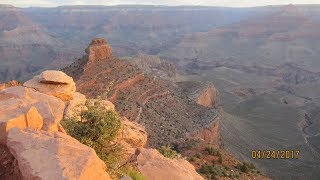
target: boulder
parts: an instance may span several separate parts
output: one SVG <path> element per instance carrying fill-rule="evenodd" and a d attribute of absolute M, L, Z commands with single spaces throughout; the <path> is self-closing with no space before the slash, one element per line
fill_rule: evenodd
<path fill-rule="evenodd" d="M 2 144 L 6 144 L 7 136 L 8 131 L 12 128 L 17 127 L 23 129 L 27 127 L 30 127 L 36 129 L 41 129 L 43 125 L 43 121 L 42 117 L 34 106 L 28 107 L 20 107 L 20 103 L 23 101 L 15 100 L 11 100 L 9 101 L 1 101 L 0 106 L 0 143 Z M 8 105 L 9 105 L 7 109 L 8 111 L 5 109 L 2 109 L 4 102 L 8 102 L 7 106 Z"/>
<path fill-rule="evenodd" d="M 100 160 L 93 149 L 82 144 L 75 139 L 65 134 L 59 132 L 51 133 L 43 131 L 37 131 L 29 128 L 22 130 L 18 128 L 14 128 L 9 131 L 7 145 L 10 151 L 17 160 L 20 171 L 23 179 L 43 179 L 47 180 L 66 179 L 74 179 L 85 180 L 89 179 L 102 180 L 107 180 L 111 179 L 106 171 L 106 166 L 102 160 Z"/>
<path fill-rule="evenodd" d="M 21 122 L 11 127 L 18 127 L 23 128 L 31 126 L 35 126 L 36 129 L 42 128 L 43 130 L 50 131 L 58 131 L 58 125 L 63 116 L 65 105 L 63 101 L 55 97 L 45 94 L 38 92 L 33 89 L 20 86 L 12 87 L 0 91 L 0 121 L 3 125 L 4 122 Z M 42 118 L 43 123 L 42 123 L 41 128 L 38 122 Z M 31 121 L 26 119 L 29 117 L 34 119 Z M 10 126 L 5 125 L 6 129 Z M 38 117 L 37 112 L 39 115 Z"/>
<path fill-rule="evenodd" d="M 187 161 L 183 159 L 170 159 L 165 157 L 156 150 L 154 149 L 149 149 L 139 148 L 140 153 L 137 157 L 137 162 L 139 171 L 144 175 L 145 175 L 147 179 L 158 180 L 168 179 L 181 180 L 201 180 L 203 179 L 195 170 L 194 166 L 192 165 Z"/>
<path fill-rule="evenodd" d="M 127 118 L 123 117 L 121 121 L 121 128 L 119 132 L 117 140 L 118 139 L 119 141 L 123 141 L 127 143 L 133 147 L 138 148 L 138 147 L 142 147 L 146 144 L 147 140 L 147 133 L 144 127 L 139 124 L 138 123 L 129 121 Z"/>
<path fill-rule="evenodd" d="M 85 51 L 88 55 L 88 61 L 95 61 L 107 59 L 111 57 L 112 55 L 112 51 L 111 47 L 107 44 L 106 40 L 102 38 L 96 38 L 92 40 L 92 41 L 88 47 Z"/>
<path fill-rule="evenodd" d="M 92 106 L 96 103 L 98 103 L 107 110 L 109 110 L 114 111 L 115 109 L 115 105 L 111 102 L 107 100 L 90 99 L 89 99 L 88 101 L 88 105 L 91 106 Z"/>
<path fill-rule="evenodd" d="M 61 71 L 50 70 L 46 70 L 41 73 L 39 77 L 40 83 L 49 84 L 70 84 L 74 83 L 73 78 L 67 75 Z"/>
<path fill-rule="evenodd" d="M 72 100 L 73 97 L 76 90 L 76 86 L 71 77 L 68 76 L 62 72 L 58 71 L 44 71 L 46 72 L 42 73 L 38 76 L 32 77 L 34 78 L 24 83 L 23 86 L 31 88 L 33 88 L 38 91 L 61 99 L 61 100 L 66 101 Z"/>
<path fill-rule="evenodd" d="M 75 118 L 78 120 L 81 120 L 80 113 L 83 111 L 87 110 L 87 106 L 86 108 L 85 104 L 87 100 L 85 96 L 85 95 L 82 94 L 78 92 L 76 92 L 73 97 L 73 99 L 68 102 L 64 113 L 64 119 Z"/>
<path fill-rule="evenodd" d="M 128 159 L 135 153 L 136 149 L 145 146 L 147 141 L 147 133 L 144 127 L 139 124 L 138 123 L 129 121 L 125 116 L 121 120 L 121 128 L 116 138 L 115 142 L 120 144 L 123 148 L 124 152 L 124 157 Z"/>

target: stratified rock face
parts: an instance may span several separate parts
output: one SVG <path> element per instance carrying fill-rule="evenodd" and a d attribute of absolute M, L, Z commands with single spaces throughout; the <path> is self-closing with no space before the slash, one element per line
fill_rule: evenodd
<path fill-rule="evenodd" d="M 139 149 L 140 153 L 137 158 L 138 169 L 148 178 L 146 179 L 159 180 L 167 179 L 182 180 L 202 180 L 203 178 L 196 172 L 194 167 L 187 161 L 183 159 L 171 159 L 167 158 L 160 154 L 157 150 L 153 149 L 147 149 L 141 148 Z"/>
<path fill-rule="evenodd" d="M 218 92 L 214 86 L 213 84 L 209 84 L 209 86 L 207 88 L 203 89 L 199 96 L 198 95 L 197 102 L 198 104 L 207 107 L 215 107 L 217 103 L 218 93 Z"/>
<path fill-rule="evenodd" d="M 0 134 L 0 138 L 4 144 L 7 132 L 14 127 L 18 127 L 22 129 L 28 127 L 32 127 L 36 129 L 42 129 L 48 131 L 58 131 L 58 122 L 62 119 L 65 106 L 63 101 L 55 97 L 45 94 L 38 92 L 33 89 L 20 86 L 15 87 L 11 87 L 0 91 L 0 125 L 1 129 Z"/>
<path fill-rule="evenodd" d="M 102 38 L 95 38 L 97 39 L 93 39 L 89 46 L 85 51 L 88 55 L 88 58 L 89 62 L 92 61 L 94 61 L 106 59 L 110 58 L 112 55 L 112 51 L 111 47 L 107 44 L 106 40 Z"/>
<path fill-rule="evenodd" d="M 75 139 L 65 134 L 59 132 L 53 133 L 48 133 L 44 131 L 38 131 L 30 129 L 21 130 L 17 128 L 9 130 L 7 145 L 10 151 L 14 156 L 17 159 L 19 168 L 24 179 L 44 179 L 48 180 L 63 179 L 74 179 L 85 180 L 89 179 L 102 180 L 106 180 L 111 179 L 106 172 L 106 165 L 98 157 L 93 149 L 82 144 Z"/>
<path fill-rule="evenodd" d="M 64 101 L 72 100 L 76 89 L 75 83 L 74 83 L 72 78 L 60 71 L 44 71 L 44 72 L 30 80 L 24 83 L 23 85 L 27 87 L 33 88 L 40 92 L 57 97 Z"/>

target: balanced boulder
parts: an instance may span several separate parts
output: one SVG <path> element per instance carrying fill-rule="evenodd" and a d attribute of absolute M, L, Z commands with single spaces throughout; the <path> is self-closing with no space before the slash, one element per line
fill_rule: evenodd
<path fill-rule="evenodd" d="M 38 76 L 32 77 L 34 78 L 24 83 L 23 86 L 31 88 L 33 88 L 38 91 L 43 93 L 57 97 L 64 101 L 72 100 L 74 94 L 76 90 L 76 87 L 74 82 L 72 78 L 68 76 L 64 73 L 60 71 L 58 71 L 49 70 L 43 72 Z"/>

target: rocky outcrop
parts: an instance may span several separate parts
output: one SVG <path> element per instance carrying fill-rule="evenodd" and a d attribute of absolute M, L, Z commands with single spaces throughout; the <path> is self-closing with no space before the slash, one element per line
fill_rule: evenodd
<path fill-rule="evenodd" d="M 64 101 L 72 100 L 76 89 L 75 83 L 74 83 L 72 78 L 60 71 L 44 71 L 44 72 L 30 80 L 24 83 L 23 85 L 30 88 L 33 88 L 40 92 L 59 98 Z"/>
<path fill-rule="evenodd" d="M 201 180 L 203 179 L 195 170 L 194 166 L 189 163 L 189 162 L 185 160 L 180 158 L 178 159 L 171 159 L 167 158 L 160 154 L 157 150 L 153 149 L 149 149 L 139 148 L 138 153 L 137 160 L 138 168 L 141 172 L 143 174 L 148 178 L 146 179 L 159 180 L 167 179 L 182 180 Z"/>
<path fill-rule="evenodd" d="M 107 100 L 90 99 L 89 99 L 88 101 L 88 105 L 91 106 L 92 106 L 97 103 L 100 103 L 98 104 L 107 110 L 109 110 L 114 111 L 115 109 L 115 105 L 111 102 Z"/>
<path fill-rule="evenodd" d="M 112 55 L 112 51 L 111 47 L 107 44 L 106 40 L 102 38 L 95 38 L 97 39 L 93 39 L 89 46 L 85 51 L 88 55 L 88 58 L 89 62 L 92 61 L 94 61 L 106 59 L 110 58 Z"/>
<path fill-rule="evenodd" d="M 124 154 L 127 158 L 134 154 L 136 149 L 140 148 L 145 146 L 147 142 L 147 133 L 144 127 L 139 124 L 138 123 L 129 121 L 125 116 L 121 120 L 121 128 L 116 138 L 116 142 L 118 143 L 122 146 L 124 150 Z"/>
<path fill-rule="evenodd" d="M 39 77 L 40 83 L 49 84 L 72 84 L 74 83 L 72 78 L 68 76 L 64 73 L 61 71 L 45 70 L 47 71 L 42 72 Z"/>
<path fill-rule="evenodd" d="M 87 106 L 86 108 L 85 104 L 87 100 L 85 96 L 85 95 L 82 94 L 78 92 L 76 92 L 73 97 L 73 99 L 68 102 L 64 113 L 64 119 L 77 118 L 75 119 L 80 120 L 81 118 L 80 116 L 81 112 L 87 110 Z"/>
<path fill-rule="evenodd" d="M 100 160 L 93 149 L 82 144 L 73 138 L 65 134 L 58 132 L 54 133 L 50 133 L 43 131 L 38 131 L 30 129 L 21 130 L 16 128 L 10 130 L 7 141 L 7 145 L 11 152 L 17 160 L 19 168 L 24 179 L 75 179 L 84 180 L 89 179 L 106 180 L 111 179 L 105 171 L 106 167 L 102 160 Z"/>
<path fill-rule="evenodd" d="M 0 125 L 1 129 L 0 134 L 1 143 L 5 143 L 6 135 L 9 130 L 14 127 L 18 127 L 22 129 L 27 127 L 31 127 L 37 129 L 41 129 L 49 131 L 58 131 L 58 122 L 62 119 L 65 106 L 63 102 L 59 99 L 55 97 L 51 96 L 38 92 L 33 89 L 20 86 L 15 87 L 11 87 L 0 91 Z"/>
<path fill-rule="evenodd" d="M 103 161 L 99 159 L 94 150 L 82 144 L 68 135 L 60 123 L 63 117 L 66 117 L 66 113 L 72 117 L 79 108 L 85 107 L 86 97 L 79 93 L 75 92 L 75 86 L 72 78 L 59 71 L 45 71 L 23 85 L 30 87 L 19 86 L 7 88 L 0 91 L 0 142 L 1 158 L 8 162 L 0 164 L 1 170 L 0 175 L 4 177 L 16 177 L 16 179 L 111 179 L 106 171 L 106 166 Z M 114 105 L 106 101 L 105 106 L 110 109 L 114 109 Z"/>
<path fill-rule="evenodd" d="M 209 127 L 204 128 L 198 132 L 193 134 L 190 137 L 190 139 L 200 140 L 202 142 L 206 144 L 214 145 L 219 146 L 221 142 L 220 137 L 220 118 L 218 117 L 213 123 L 208 126 Z"/>
<path fill-rule="evenodd" d="M 207 107 L 216 107 L 218 95 L 218 91 L 216 89 L 213 84 L 210 83 L 205 89 L 203 89 L 197 98 L 197 100 L 196 102 L 200 105 Z"/>

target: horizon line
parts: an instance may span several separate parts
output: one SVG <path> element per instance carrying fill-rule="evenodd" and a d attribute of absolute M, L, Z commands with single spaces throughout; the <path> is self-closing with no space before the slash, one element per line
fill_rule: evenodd
<path fill-rule="evenodd" d="M 71 5 L 73 4 L 68 5 L 50 6 L 42 6 L 38 5 L 32 6 L 34 5 L 28 6 L 17 6 L 10 4 L 1 4 L 0 2 L 0 6 L 11 6 L 17 8 L 50 8 L 69 7 L 110 7 L 129 6 L 142 6 L 161 7 L 199 7 L 222 8 L 255 8 L 264 7 L 283 6 L 291 6 L 289 5 L 298 6 L 320 6 L 320 2 L 319 4 L 295 4 L 291 3 L 287 4 L 274 4 L 266 5 L 248 6 L 222 6 L 202 5 L 171 5 L 143 4 L 125 4 L 105 5 L 97 5 L 89 4 L 91 5 L 86 4 L 80 5 Z"/>

